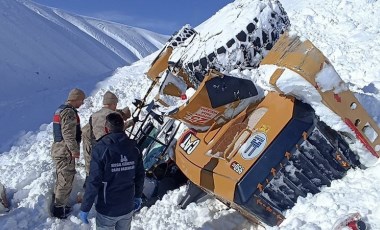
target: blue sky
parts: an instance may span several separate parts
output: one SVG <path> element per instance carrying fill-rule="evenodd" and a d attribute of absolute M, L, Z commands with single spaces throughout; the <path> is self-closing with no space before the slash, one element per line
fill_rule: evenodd
<path fill-rule="evenodd" d="M 121 23 L 132 26 L 146 29 L 163 34 L 170 35 L 179 29 L 185 24 L 189 24 L 193 27 L 198 25 L 210 17 L 223 7 L 234 0 L 159 0 L 73 0 L 31 0 L 37 3 L 71 12 L 76 14 L 98 18 Z"/>

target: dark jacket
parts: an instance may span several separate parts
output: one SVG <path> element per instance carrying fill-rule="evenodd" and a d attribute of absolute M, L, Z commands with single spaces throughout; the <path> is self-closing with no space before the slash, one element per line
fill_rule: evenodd
<path fill-rule="evenodd" d="M 114 217 L 121 216 L 130 213 L 134 208 L 134 197 L 140 198 L 142 195 L 144 179 L 145 174 L 142 161 L 142 157 L 136 145 L 136 141 L 129 139 L 125 133 L 110 133 L 99 140 L 95 145 L 92 151 L 92 157 L 89 176 L 87 180 L 85 193 L 81 207 L 81 211 L 89 212 L 97 196 L 96 207 L 97 212 L 104 215 Z"/>

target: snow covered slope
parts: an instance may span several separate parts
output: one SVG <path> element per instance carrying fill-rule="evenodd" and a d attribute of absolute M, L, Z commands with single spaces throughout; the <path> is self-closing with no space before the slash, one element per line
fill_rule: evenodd
<path fill-rule="evenodd" d="M 380 1 L 373 0 L 339 1 L 323 0 L 319 1 L 309 0 L 300 1 L 292 0 L 283 0 L 282 3 L 289 16 L 293 31 L 310 40 L 328 57 L 339 74 L 349 85 L 364 106 L 376 120 L 380 124 L 379 74 L 380 70 L 379 60 L 380 54 L 380 20 L 378 16 L 380 9 Z M 7 187 L 7 193 L 11 202 L 11 211 L 0 217 L 0 228 L 9 229 L 89 229 L 77 217 L 79 205 L 74 206 L 73 215 L 66 220 L 59 220 L 49 217 L 48 208 L 54 182 L 54 167 L 49 153 L 52 140 L 52 124 L 42 124 L 40 131 L 28 134 L 9 152 L 0 154 L 0 179 Z M 380 229 L 380 209 L 378 205 L 380 198 L 380 161 L 376 161 L 374 165 L 365 170 L 350 170 L 344 179 L 332 182 L 331 187 L 323 188 L 321 193 L 300 199 L 294 208 L 286 213 L 286 219 L 281 226 L 267 229 L 288 229 L 329 230 L 340 217 L 348 213 L 359 212 L 371 229 Z M 213 198 L 202 203 L 189 205 L 186 210 L 182 210 L 175 204 L 184 194 L 184 187 L 169 193 L 153 206 L 148 209 L 144 208 L 134 218 L 131 229 L 253 229 L 241 215 Z M 151 56 L 128 67 L 120 68 L 108 79 L 98 84 L 99 90 L 95 91 L 80 110 L 82 121 L 86 122 L 90 113 L 100 108 L 103 94 L 107 90 L 113 90 L 121 100 L 120 107 L 131 104 L 133 98 L 143 96 L 150 83 L 143 75 L 152 60 Z M 78 168 L 73 195 L 80 190 L 84 179 L 84 169 Z M 93 209 L 89 215 L 91 229 L 95 229 L 95 212 Z M 1 116 L 10 116 L 11 111 L 2 109 Z M 47 96 L 55 92 L 47 90 Z M 243 73 L 249 75 L 254 73 L 247 71 Z M 24 92 L 20 92 L 23 96 L 28 97 Z M 41 110 L 37 115 L 44 115 Z M 75 195 L 71 201 L 75 202 Z M 18 121 L 12 118 L 13 123 Z"/>
<path fill-rule="evenodd" d="M 82 88 L 89 94 L 94 88 L 95 84 L 117 68 L 123 66 L 128 65 L 154 52 L 166 42 L 167 36 L 162 35 L 146 30 L 71 14 L 60 10 L 47 7 L 25 0 L 0 0 L 0 71 L 1 75 L 0 94 L 0 111 L 6 110 L 10 113 L 0 115 L 0 149 L 6 149 L 10 141 L 22 131 L 36 130 L 40 124 L 50 122 L 52 110 L 65 99 L 67 90 L 75 86 Z M 8 121 L 18 119 L 13 123 Z"/>

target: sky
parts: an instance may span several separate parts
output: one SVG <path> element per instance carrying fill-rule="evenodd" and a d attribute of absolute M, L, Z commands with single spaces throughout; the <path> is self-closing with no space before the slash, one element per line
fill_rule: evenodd
<path fill-rule="evenodd" d="M 380 100 L 379 94 L 380 84 L 380 35 L 380 20 L 377 13 L 380 9 L 380 1 L 359 0 L 354 2 L 321 0 L 322 1 L 306 0 L 301 2 L 292 0 L 281 1 L 292 24 L 291 32 L 311 41 L 325 54 L 338 73 L 379 126 Z M 84 168 L 78 166 L 72 195 L 70 201 L 74 210 L 67 220 L 60 220 L 50 217 L 48 212 L 54 181 L 54 167 L 50 154 L 52 139 L 52 123 L 42 123 L 39 130 L 32 129 L 27 126 L 23 128 L 29 130 L 11 150 L 0 154 L 0 180 L 5 186 L 11 206 L 9 212 L 0 215 L 0 229 L 95 229 L 95 209 L 90 210 L 90 226 L 82 224 L 77 216 L 80 205 L 75 203 L 76 195 L 81 189 L 85 175 Z M 349 214 L 358 214 L 371 229 L 380 229 L 380 209 L 378 205 L 380 198 L 380 160 L 375 158 L 357 142 L 350 144 L 351 149 L 361 157 L 362 163 L 366 165 L 366 169 L 350 169 L 344 179 L 333 181 L 330 187 L 323 187 L 320 193 L 300 198 L 292 209 L 285 212 L 285 221 L 278 227 L 265 227 L 270 230 L 291 230 L 295 229 L 320 230 L 350 230 L 336 226 Z M 149 208 L 144 208 L 134 216 L 132 226 L 133 230 L 148 229 L 260 229 L 264 228 L 254 226 L 236 211 L 229 208 L 217 200 L 211 198 L 196 204 L 191 204 L 184 210 L 175 205 L 185 194 L 186 188 L 183 186 L 166 194 L 161 201 Z M 90 91 L 90 95 L 79 110 L 82 122 L 86 122 L 91 114 L 100 108 L 103 94 L 108 90 L 114 91 L 120 100 L 120 108 L 127 105 L 133 108 L 133 98 L 142 98 L 151 83 L 143 74 L 148 69 L 157 52 L 129 66 L 117 69 Z M 278 86 L 311 104 L 320 118 L 336 130 L 348 131 L 347 126 L 334 114 L 329 111 L 314 97 L 308 97 L 314 88 L 295 78 L 291 81 L 284 81 Z M 235 75 L 250 79 L 265 91 L 272 90 L 265 73 L 271 70 L 263 66 L 257 70 L 231 71 Z M 324 87 L 335 85 L 334 79 L 322 78 Z M 225 11 L 238 15 L 242 9 L 231 7 Z M 238 0 L 246 4 L 255 4 L 256 0 Z M 61 91 L 58 96 L 62 98 L 67 96 L 68 91 Z M 229 37 L 217 37 L 217 41 L 226 41 Z M 229 25 L 229 17 L 219 25 Z M 10 112 L 3 109 L 2 115 Z M 238 19 L 233 25 L 240 25 Z M 233 26 L 222 28 L 229 30 Z M 200 26 L 198 30 L 205 29 Z"/>
<path fill-rule="evenodd" d="M 118 0 L 107 1 L 101 0 L 35 0 L 34 2 L 68 11 L 77 14 L 107 20 L 145 29 L 166 35 L 170 35 L 181 28 L 184 24 L 190 24 L 193 28 L 213 15 L 222 7 L 233 1 L 231 0 L 218 0 L 214 1 L 210 0 L 177 1 L 173 0 L 158 1 L 146 0 L 130 0 L 132 1 Z"/>

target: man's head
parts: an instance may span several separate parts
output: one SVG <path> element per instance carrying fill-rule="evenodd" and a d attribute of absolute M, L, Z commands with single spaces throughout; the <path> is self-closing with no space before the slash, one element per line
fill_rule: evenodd
<path fill-rule="evenodd" d="M 78 108 L 82 105 L 85 98 L 85 94 L 81 89 L 75 88 L 74 87 L 69 93 L 67 100 L 73 107 Z"/>
<path fill-rule="evenodd" d="M 110 133 L 123 132 L 124 130 L 124 123 L 123 119 L 119 113 L 110 113 L 110 114 L 106 116 L 106 118 L 105 129 L 106 133 Z"/>
<path fill-rule="evenodd" d="M 103 103 L 104 107 L 106 107 L 110 109 L 115 111 L 117 106 L 118 100 L 117 96 L 113 93 L 109 91 L 108 91 L 104 94 L 103 99 Z"/>
<path fill-rule="evenodd" d="M 119 110 L 121 115 L 122 115 L 122 117 L 124 121 L 128 120 L 131 116 L 131 114 L 130 110 L 128 106 L 127 106 L 121 110 Z"/>

